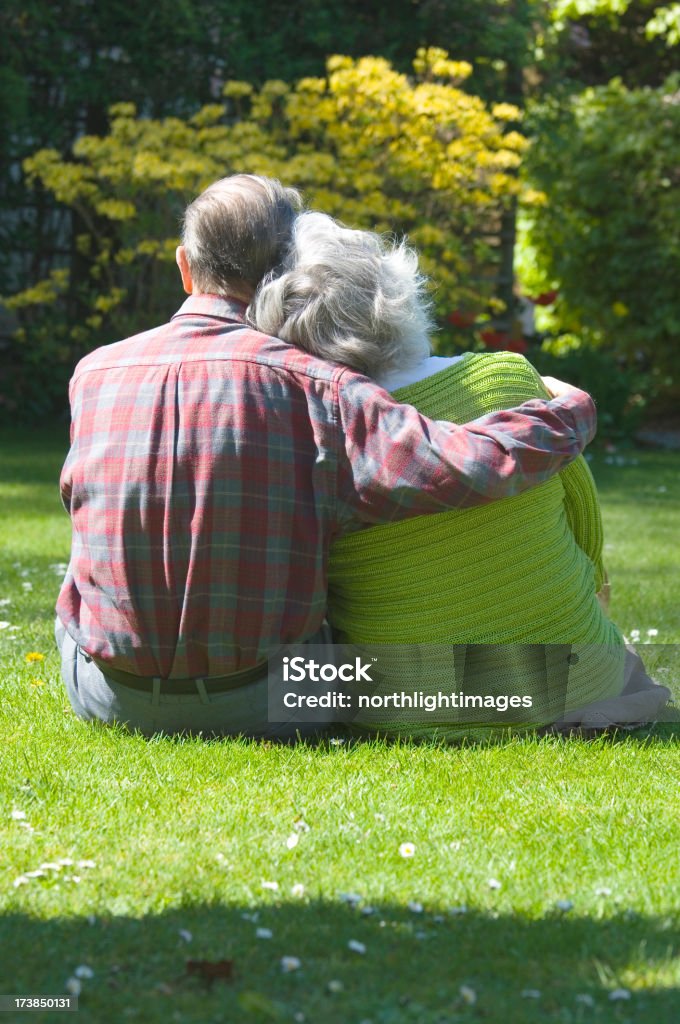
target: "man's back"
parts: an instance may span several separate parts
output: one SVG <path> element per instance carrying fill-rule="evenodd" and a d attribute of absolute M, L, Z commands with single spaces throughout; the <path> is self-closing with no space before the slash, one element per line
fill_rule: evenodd
<path fill-rule="evenodd" d="M 78 365 L 71 386 L 73 421 L 72 447 L 62 473 L 62 492 L 74 524 L 71 565 L 59 598 L 58 612 L 67 630 L 88 653 L 135 675 L 169 677 L 219 676 L 260 662 L 279 644 L 311 635 L 322 621 L 325 605 L 325 558 L 335 511 L 337 436 L 332 395 L 333 383 L 343 370 L 242 326 L 243 305 L 214 297 L 191 297 L 168 325 L 94 352 Z"/>

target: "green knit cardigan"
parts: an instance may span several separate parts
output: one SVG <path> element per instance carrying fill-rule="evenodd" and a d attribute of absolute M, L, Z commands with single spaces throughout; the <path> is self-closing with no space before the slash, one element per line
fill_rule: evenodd
<path fill-rule="evenodd" d="M 379 646 L 390 690 L 451 690 L 450 658 L 444 668 L 436 652 L 457 644 L 458 684 L 470 691 L 470 667 L 476 658 L 476 690 L 534 695 L 534 708 L 541 706 L 541 724 L 547 725 L 567 710 L 621 692 L 624 648 L 620 631 L 606 618 L 595 595 L 603 582 L 601 517 L 594 482 L 586 461 L 581 456 L 559 474 L 527 492 L 483 506 L 421 516 L 394 524 L 371 527 L 348 535 L 332 544 L 329 568 L 329 617 L 339 641 Z M 413 405 L 427 417 L 461 423 L 547 395 L 539 374 L 523 357 L 511 353 L 470 354 L 438 373 L 394 392 L 395 398 Z M 502 717 L 485 712 L 477 730 L 461 726 L 455 712 L 442 711 L 423 722 L 410 721 L 408 714 L 370 709 L 356 717 L 356 726 L 394 734 L 426 733 L 431 728 L 454 736 L 505 726 Z M 545 680 L 545 658 L 539 666 L 529 645 L 574 645 L 566 692 L 563 674 Z M 496 648 L 467 648 L 463 645 L 504 645 Z"/>

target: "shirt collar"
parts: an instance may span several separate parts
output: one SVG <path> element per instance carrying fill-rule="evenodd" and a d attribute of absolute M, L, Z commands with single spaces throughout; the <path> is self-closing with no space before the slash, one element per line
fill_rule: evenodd
<path fill-rule="evenodd" d="M 232 297 L 224 297 L 212 294 L 192 294 L 185 301 L 178 311 L 172 318 L 188 315 L 203 315 L 239 323 L 244 323 L 247 303 Z"/>

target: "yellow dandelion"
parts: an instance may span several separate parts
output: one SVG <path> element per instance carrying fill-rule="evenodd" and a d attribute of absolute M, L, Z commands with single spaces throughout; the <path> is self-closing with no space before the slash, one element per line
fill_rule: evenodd
<path fill-rule="evenodd" d="M 37 662 L 41 662 L 45 659 L 45 655 L 39 652 L 28 652 L 25 657 L 27 663 Z"/>

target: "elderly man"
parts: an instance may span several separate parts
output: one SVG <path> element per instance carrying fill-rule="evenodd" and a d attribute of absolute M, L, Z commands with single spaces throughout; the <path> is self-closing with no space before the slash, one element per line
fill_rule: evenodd
<path fill-rule="evenodd" d="M 585 393 L 555 383 L 557 397 L 486 416 L 462 427 L 433 422 L 397 402 L 368 378 L 250 329 L 244 322 L 246 307 L 263 277 L 278 268 L 288 244 L 299 203 L 298 194 L 273 180 L 238 174 L 213 184 L 187 208 L 177 262 L 188 299 L 168 324 L 95 351 L 78 363 L 70 387 L 72 418 L 71 447 L 61 477 L 62 498 L 73 523 L 71 563 L 58 600 L 56 633 L 68 695 L 80 718 L 123 723 L 146 733 L 183 731 L 285 737 L 293 734 L 300 724 L 267 721 L 267 661 L 284 643 L 325 643 L 326 557 L 332 538 L 359 527 L 499 499 L 543 481 L 575 457 L 594 434 L 595 412 Z"/>

